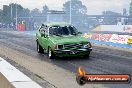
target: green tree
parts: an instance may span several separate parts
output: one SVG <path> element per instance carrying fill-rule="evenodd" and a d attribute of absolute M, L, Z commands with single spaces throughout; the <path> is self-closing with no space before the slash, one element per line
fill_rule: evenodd
<path fill-rule="evenodd" d="M 87 13 L 87 9 L 85 5 L 83 5 L 81 1 L 77 0 L 71 0 L 71 11 L 73 15 L 76 14 L 74 15 L 81 14 L 86 14 Z M 63 8 L 66 13 L 70 13 L 70 1 L 67 1 L 67 2 L 63 4 Z"/>
<path fill-rule="evenodd" d="M 0 8 L 0 24 L 3 20 L 2 19 L 2 10 Z"/>
<path fill-rule="evenodd" d="M 12 3 L 8 5 L 3 5 L 2 18 L 3 22 L 8 24 L 9 23 L 15 22 L 16 14 L 16 10 L 17 12 L 17 16 L 18 18 L 21 17 L 28 16 L 30 11 L 28 9 L 24 9 L 21 5 Z M 18 19 L 18 20 L 19 20 L 20 19 Z"/>
<path fill-rule="evenodd" d="M 65 18 L 65 21 L 69 22 L 70 18 L 69 20 L 70 16 L 70 6 L 71 8 L 71 23 L 75 25 L 76 26 L 81 29 L 85 27 L 85 23 L 87 19 L 87 15 L 86 12 L 87 14 L 87 9 L 85 5 L 84 6 L 80 0 L 71 0 L 71 7 L 70 5 L 70 1 L 67 1 L 67 2 L 63 4 L 63 10 L 64 10 L 66 14 L 64 18 Z"/>
<path fill-rule="evenodd" d="M 129 15 L 132 16 L 132 1 L 131 1 L 129 9 Z"/>
<path fill-rule="evenodd" d="M 29 17 L 30 15 L 30 10 L 28 8 L 24 8 L 23 11 L 23 17 Z"/>
<path fill-rule="evenodd" d="M 31 11 L 27 8 L 23 8 L 21 5 L 12 3 L 10 4 L 9 5 L 10 9 L 9 13 L 11 14 L 11 9 L 12 11 L 13 18 L 17 17 L 16 16 L 16 7 L 17 9 L 17 16 L 20 17 L 26 17 L 24 16 L 28 17 L 30 12 Z"/>
<path fill-rule="evenodd" d="M 16 9 L 17 11 L 17 15 L 18 17 L 22 17 L 23 15 L 23 11 L 24 9 L 21 5 L 12 3 L 10 4 L 9 5 L 9 13 L 11 16 L 11 9 L 12 11 L 13 18 L 17 17 L 16 16 Z"/>
<path fill-rule="evenodd" d="M 123 8 L 123 15 L 126 16 L 127 15 L 127 11 L 126 8 Z"/>
<path fill-rule="evenodd" d="M 3 5 L 2 18 L 4 23 L 10 23 L 11 22 L 10 13 L 9 14 L 10 10 L 10 7 L 7 5 Z"/>
<path fill-rule="evenodd" d="M 30 15 L 33 16 L 41 16 L 41 11 L 39 9 L 35 8 L 36 9 L 31 10 Z"/>
<path fill-rule="evenodd" d="M 44 5 L 43 8 L 42 12 L 43 20 L 43 21 L 47 21 L 47 14 L 49 10 L 48 6 L 46 5 Z"/>
<path fill-rule="evenodd" d="M 44 5 L 43 8 L 42 13 L 44 16 L 48 14 L 47 13 L 49 10 L 48 6 L 46 5 Z"/>

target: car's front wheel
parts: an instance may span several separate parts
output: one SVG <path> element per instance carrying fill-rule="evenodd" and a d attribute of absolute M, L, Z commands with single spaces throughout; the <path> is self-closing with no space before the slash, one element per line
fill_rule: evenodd
<path fill-rule="evenodd" d="M 50 47 L 48 50 L 48 58 L 51 59 L 55 59 L 55 55 L 51 49 Z"/>
<path fill-rule="evenodd" d="M 40 53 L 44 53 L 44 50 L 43 49 L 37 41 L 37 52 Z"/>
<path fill-rule="evenodd" d="M 82 57 L 87 58 L 89 59 L 90 55 L 90 52 L 89 52 Z"/>

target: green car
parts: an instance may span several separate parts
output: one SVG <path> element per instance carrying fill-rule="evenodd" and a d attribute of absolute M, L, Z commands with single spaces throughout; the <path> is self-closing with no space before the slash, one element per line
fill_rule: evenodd
<path fill-rule="evenodd" d="M 73 26 L 67 23 L 46 23 L 42 24 L 40 28 L 39 28 L 37 33 L 36 34 L 37 49 L 38 53 L 48 53 L 48 58 L 52 59 L 57 57 L 70 56 L 80 56 L 89 57 L 90 52 L 92 51 L 92 47 L 90 42 L 85 38 L 81 36 L 81 32 L 78 32 L 76 28 Z"/>

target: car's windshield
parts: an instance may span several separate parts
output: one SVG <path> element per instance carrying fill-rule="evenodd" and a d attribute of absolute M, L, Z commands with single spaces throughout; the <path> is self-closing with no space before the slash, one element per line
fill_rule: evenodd
<path fill-rule="evenodd" d="M 78 33 L 77 29 L 73 26 L 66 26 L 62 27 L 58 26 L 54 26 L 49 28 L 49 32 L 50 36 L 56 35 L 56 36 L 69 35 L 77 35 Z"/>

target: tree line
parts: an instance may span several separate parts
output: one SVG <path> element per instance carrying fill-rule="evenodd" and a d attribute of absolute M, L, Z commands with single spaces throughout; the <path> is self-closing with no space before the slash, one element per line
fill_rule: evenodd
<path fill-rule="evenodd" d="M 15 24 L 16 17 L 16 13 L 17 11 L 17 16 L 18 18 L 22 17 L 20 18 L 37 17 L 44 17 L 44 19 L 42 20 L 46 21 L 47 12 L 49 11 L 49 7 L 46 5 L 44 5 L 42 11 L 40 11 L 40 10 L 36 8 L 32 10 L 30 10 L 27 8 L 22 7 L 20 4 L 12 3 L 8 5 L 3 5 L 3 9 L 0 9 L 0 23 L 11 24 L 11 23 Z M 94 19 L 92 19 L 88 18 L 87 11 L 87 9 L 85 5 L 84 6 L 80 0 L 71 0 L 71 9 L 72 23 L 76 25 L 76 26 L 81 25 L 83 27 L 88 27 L 90 25 L 98 24 L 98 20 Z M 70 10 L 70 1 L 68 1 L 63 4 L 63 10 L 65 13 L 65 17 L 64 17 L 67 22 L 71 19 L 69 19 L 70 17 L 69 18 Z M 122 12 L 123 13 L 119 13 L 110 11 L 104 11 L 103 10 L 102 15 L 128 15 L 127 12 L 128 11 L 124 8 Z M 103 20 L 107 22 L 115 20 L 115 18 L 109 19 L 111 18 L 104 18 Z M 129 15 L 132 16 L 132 3 L 131 1 L 129 11 Z"/>

